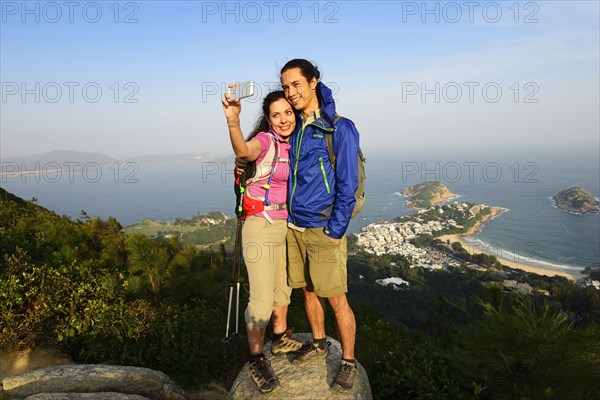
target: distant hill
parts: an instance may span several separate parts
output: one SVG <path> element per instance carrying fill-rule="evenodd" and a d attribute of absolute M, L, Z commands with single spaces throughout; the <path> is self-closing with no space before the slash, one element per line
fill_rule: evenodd
<path fill-rule="evenodd" d="M 113 165 L 116 163 L 124 163 L 129 162 L 142 164 L 146 163 L 150 163 L 211 162 L 222 163 L 220 162 L 233 163 L 234 156 L 221 157 L 209 152 L 204 153 L 166 154 L 144 155 L 120 159 L 98 152 L 85 152 L 65 150 L 55 150 L 50 152 L 24 156 L 14 157 L 3 157 L 0 173 L 10 177 L 14 177 L 19 176 L 24 173 L 30 173 L 41 170 L 45 171 L 54 170 L 81 170 L 91 163 L 102 165 Z"/>
<path fill-rule="evenodd" d="M 411 198 L 405 202 L 406 205 L 415 209 L 425 209 L 451 198 L 457 197 L 456 195 L 450 192 L 447 187 L 439 182 L 430 181 L 404 188 L 403 195 Z"/>
<path fill-rule="evenodd" d="M 120 160 L 99 152 L 85 152 L 65 150 L 54 150 L 50 152 L 19 157 L 6 157 L 2 159 L 2 163 L 14 162 L 18 163 L 25 162 L 28 168 L 33 169 L 35 163 L 40 163 L 41 165 L 45 165 L 49 163 L 56 163 L 62 166 L 66 163 L 77 163 L 85 165 L 87 163 L 94 162 L 103 165 L 111 164 Z"/>
<path fill-rule="evenodd" d="M 162 163 L 185 162 L 208 161 L 213 161 L 219 158 L 215 154 L 208 152 L 207 153 L 195 154 L 190 153 L 180 154 L 169 154 L 163 155 L 159 154 L 155 155 L 148 155 L 132 157 L 122 160 L 124 162 L 149 163 Z"/>
<path fill-rule="evenodd" d="M 206 249 L 212 247 L 216 248 L 223 243 L 228 251 L 233 251 L 237 219 L 233 218 L 228 218 L 222 211 L 213 211 L 206 214 L 199 214 L 195 215 L 190 218 L 177 218 L 173 221 L 158 221 L 148 218 L 136 224 L 128 226 L 122 230 L 128 235 L 137 233 L 154 238 L 166 238 L 175 236 L 179 237 L 182 244 Z"/>
<path fill-rule="evenodd" d="M 584 214 L 598 212 L 599 210 L 598 206 L 599 202 L 595 199 L 593 195 L 585 189 L 578 187 L 573 187 L 562 191 L 553 196 L 557 207 L 566 211 Z"/>

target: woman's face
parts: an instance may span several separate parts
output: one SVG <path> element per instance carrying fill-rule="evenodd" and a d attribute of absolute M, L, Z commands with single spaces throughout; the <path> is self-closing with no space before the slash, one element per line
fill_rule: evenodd
<path fill-rule="evenodd" d="M 296 124 L 295 115 L 291 105 L 287 100 L 282 98 L 275 101 L 270 105 L 269 110 L 270 108 L 268 119 L 274 131 L 283 137 L 286 138 L 290 136 L 294 130 Z"/>

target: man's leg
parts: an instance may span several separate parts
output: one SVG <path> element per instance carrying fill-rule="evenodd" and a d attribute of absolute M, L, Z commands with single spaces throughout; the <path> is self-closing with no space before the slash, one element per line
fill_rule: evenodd
<path fill-rule="evenodd" d="M 287 328 L 287 316 L 288 306 L 274 306 L 272 315 L 273 331 L 273 341 L 271 349 L 272 353 L 275 354 L 289 353 L 298 351 L 302 347 L 303 342 L 297 339 L 292 336 L 292 331 Z"/>
<path fill-rule="evenodd" d="M 308 231 L 300 232 L 294 229 L 288 229 L 287 236 L 288 281 L 290 287 L 295 288 L 302 288 L 304 293 L 306 314 L 313 333 L 313 337 L 318 338 L 325 338 L 324 317 L 324 305 L 323 300 L 314 293 L 310 276 L 308 256 L 309 248 L 307 240 Z"/>
<path fill-rule="evenodd" d="M 323 299 L 317 296 L 313 291 L 309 268 L 309 244 L 307 240 L 307 231 L 302 232 L 292 229 L 288 229 L 287 241 L 288 259 L 288 281 L 291 288 L 302 288 L 304 293 L 305 305 L 305 309 L 313 335 L 314 343 L 307 343 L 299 349 L 292 362 L 296 365 L 304 365 L 316 356 L 323 356 L 327 354 L 327 346 L 324 323 L 324 304 Z"/>
<path fill-rule="evenodd" d="M 283 333 L 287 330 L 287 316 L 288 306 L 283 307 L 273 307 L 272 312 L 271 320 L 273 327 L 273 333 L 276 335 Z"/>
<path fill-rule="evenodd" d="M 336 323 L 342 347 L 342 359 L 332 387 L 334 390 L 343 391 L 349 390 L 353 387 L 357 370 L 354 353 L 356 330 L 356 323 L 354 314 L 348 303 L 346 295 L 347 290 L 347 240 L 344 235 L 336 244 L 320 230 L 311 230 L 314 246 L 317 251 L 314 258 L 315 263 L 311 263 L 311 275 L 314 286 L 315 292 L 323 297 L 327 297 L 335 315 Z"/>
<path fill-rule="evenodd" d="M 314 359 L 321 359 L 325 358 L 328 352 L 329 343 L 326 341 L 324 318 L 324 303 L 323 298 L 319 297 L 311 290 L 303 288 L 305 300 L 305 309 L 311 328 L 313 335 L 313 342 L 306 342 L 297 352 L 291 363 L 299 366 L 304 365 Z"/>
<path fill-rule="evenodd" d="M 311 328 L 313 334 L 313 338 L 318 339 L 323 339 L 327 336 L 325 334 L 324 311 L 324 307 L 325 307 L 323 299 L 315 294 L 314 291 L 309 291 L 305 286 L 303 289 L 305 301 L 305 309 Z"/>
<path fill-rule="evenodd" d="M 346 293 L 340 295 L 331 297 L 328 298 L 331 306 L 335 315 L 336 323 L 342 347 L 342 358 L 349 360 L 354 360 L 354 354 L 356 330 L 356 321 L 352 310 L 347 300 Z"/>

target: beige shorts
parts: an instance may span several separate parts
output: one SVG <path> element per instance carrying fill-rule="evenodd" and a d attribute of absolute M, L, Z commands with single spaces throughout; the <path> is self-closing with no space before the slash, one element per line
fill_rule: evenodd
<path fill-rule="evenodd" d="M 307 228 L 302 232 L 289 228 L 287 234 L 288 272 L 288 283 L 291 288 L 306 288 L 321 297 L 333 297 L 347 292 L 347 245 L 345 236 L 340 239 L 339 245 L 335 245 L 324 232 L 322 228 Z"/>
<path fill-rule="evenodd" d="M 291 289 L 287 283 L 286 258 L 286 240 L 287 224 L 285 220 L 273 220 L 273 225 L 264 218 L 249 215 L 245 220 L 242 230 L 242 248 L 244 260 L 248 273 L 250 296 L 249 302 L 245 312 L 245 323 L 257 329 L 265 328 L 270 320 L 273 306 L 280 307 L 287 306 L 290 302 Z"/>

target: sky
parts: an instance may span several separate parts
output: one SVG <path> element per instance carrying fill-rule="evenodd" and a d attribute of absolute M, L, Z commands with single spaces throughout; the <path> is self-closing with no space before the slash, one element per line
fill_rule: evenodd
<path fill-rule="evenodd" d="M 312 60 L 321 72 L 322 82 L 333 89 L 338 113 L 355 121 L 364 153 L 434 149 L 446 151 L 496 149 L 500 151 L 575 152 L 583 149 L 600 154 L 600 1 L 429 1 L 261 1 L 239 2 L 207 1 L 0 1 L 0 6 L 0 120 L 0 157 L 10 157 L 44 153 L 58 149 L 102 153 L 118 158 L 152 154 L 207 153 L 224 156 L 232 153 L 220 98 L 227 82 L 254 80 L 258 89 L 254 97 L 243 101 L 242 128 L 248 133 L 258 115 L 261 98 L 278 85 L 280 68 L 293 57 Z"/>

